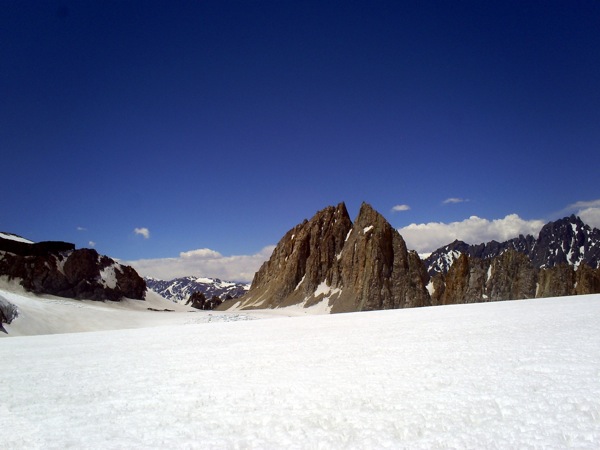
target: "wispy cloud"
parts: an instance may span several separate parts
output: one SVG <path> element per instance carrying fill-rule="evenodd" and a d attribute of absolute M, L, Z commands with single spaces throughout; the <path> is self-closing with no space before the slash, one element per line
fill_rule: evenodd
<path fill-rule="evenodd" d="M 135 228 L 134 231 L 135 234 L 140 235 L 144 237 L 144 239 L 149 239 L 150 235 L 150 232 L 148 228 L 143 227 L 141 228 Z"/>
<path fill-rule="evenodd" d="M 398 230 L 405 240 L 409 248 L 422 252 L 430 252 L 457 239 L 472 244 L 477 244 L 493 240 L 504 241 L 518 236 L 530 234 L 536 236 L 546 222 L 539 220 L 524 220 L 516 214 L 511 214 L 501 219 L 490 220 L 476 216 L 472 216 L 462 221 L 449 223 L 435 222 L 419 224 L 411 224 Z"/>
<path fill-rule="evenodd" d="M 450 197 L 452 198 L 448 198 L 441 203 L 446 204 L 456 204 L 460 203 L 469 202 L 469 199 L 458 198 L 456 197 Z"/>
<path fill-rule="evenodd" d="M 571 204 L 566 207 L 564 211 L 571 211 L 582 210 L 592 208 L 600 208 L 600 199 L 595 199 L 597 200 L 583 201 L 579 201 Z"/>
<path fill-rule="evenodd" d="M 392 212 L 398 212 L 407 211 L 411 209 L 409 205 L 404 204 L 400 204 L 392 207 Z"/>
<path fill-rule="evenodd" d="M 89 247 L 93 248 L 94 246 L 95 248 L 96 244 L 94 241 L 89 241 L 88 243 Z"/>
<path fill-rule="evenodd" d="M 78 231 L 87 231 L 87 228 L 79 226 L 75 229 Z"/>
<path fill-rule="evenodd" d="M 270 256 L 275 246 L 267 246 L 257 253 L 252 255 L 239 255 L 225 256 L 214 250 L 206 248 L 181 252 L 178 257 L 150 259 L 144 259 L 132 261 L 121 261 L 122 263 L 133 266 L 142 276 L 149 276 L 167 280 L 184 276 L 201 276 L 219 278 L 225 280 L 245 282 L 251 282 L 255 273 Z"/>
<path fill-rule="evenodd" d="M 584 201 L 578 201 L 569 205 L 557 214 L 563 215 L 570 214 L 575 214 L 581 218 L 585 223 L 592 227 L 600 228 L 600 199 Z"/>

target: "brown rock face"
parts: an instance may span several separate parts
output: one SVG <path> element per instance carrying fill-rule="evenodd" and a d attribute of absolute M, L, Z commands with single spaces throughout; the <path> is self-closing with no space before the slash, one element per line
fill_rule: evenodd
<path fill-rule="evenodd" d="M 332 312 L 343 312 L 403 308 L 430 305 L 430 299 L 425 287 L 429 278 L 419 257 L 413 252 L 409 253 L 402 237 L 385 219 L 368 204 L 363 203 L 340 256 L 338 267 L 339 282 L 334 285 L 342 291 L 333 304 Z"/>
<path fill-rule="evenodd" d="M 489 277 L 486 282 L 486 286 L 485 293 L 490 301 L 534 298 L 536 292 L 537 272 L 533 265 L 527 256 L 512 249 L 491 260 L 491 266 L 489 270 Z"/>
<path fill-rule="evenodd" d="M 486 276 L 489 265 L 488 261 L 475 258 L 471 258 L 465 254 L 461 254 L 451 267 L 446 276 L 445 287 L 440 298 L 439 304 L 450 304 L 479 302 L 484 300 Z"/>
<path fill-rule="evenodd" d="M 341 203 L 335 207 L 328 207 L 320 211 L 308 221 L 304 221 L 286 233 L 274 250 L 270 258 L 256 273 L 250 291 L 241 299 L 245 308 L 269 308 L 287 306 L 303 302 L 307 297 L 314 305 L 316 298 L 310 298 L 322 281 L 330 285 L 338 281 L 337 260 L 344 246 L 345 240 L 352 226 L 345 204 Z"/>
<path fill-rule="evenodd" d="M 40 255 L 29 255 L 25 256 L 4 251 L 0 251 L 0 275 L 7 275 L 11 278 L 20 278 L 22 286 L 29 291 L 41 294 L 48 294 L 77 299 L 104 300 L 117 301 L 124 297 L 135 299 L 145 299 L 146 283 L 130 266 L 123 266 L 106 256 L 102 256 L 92 249 L 80 249 L 54 253 L 50 251 Z"/>
<path fill-rule="evenodd" d="M 445 279 L 445 283 L 439 304 L 448 304 L 482 302 L 531 298 L 535 297 L 537 275 L 534 267 L 526 256 L 513 250 L 509 250 L 499 256 L 491 259 L 484 259 L 472 258 L 465 254 L 461 254 L 451 267 Z"/>
<path fill-rule="evenodd" d="M 269 261 L 264 264 L 255 276 L 250 290 L 241 300 L 242 308 L 269 308 L 300 304 L 308 307 L 324 300 L 328 302 L 332 312 L 343 312 L 430 305 L 429 296 L 425 288 L 428 278 L 421 260 L 414 252 L 409 253 L 401 236 L 382 216 L 366 204 L 362 205 L 357 219 L 352 223 L 344 204 L 340 203 L 337 207 L 328 207 L 317 213 L 313 218 L 298 225 L 288 232 L 276 247 Z"/>
<path fill-rule="evenodd" d="M 594 270 L 585 264 L 581 264 L 575 273 L 575 284 L 574 289 L 576 295 L 593 294 L 600 293 L 600 268 Z"/>
<path fill-rule="evenodd" d="M 566 264 L 561 264 L 550 268 L 540 270 L 538 277 L 538 286 L 536 294 L 536 297 L 548 297 L 572 295 L 575 281 L 575 272 L 573 268 Z"/>

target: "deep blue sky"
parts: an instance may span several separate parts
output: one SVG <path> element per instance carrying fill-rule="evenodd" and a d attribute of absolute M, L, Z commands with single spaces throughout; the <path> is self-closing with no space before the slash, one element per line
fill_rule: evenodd
<path fill-rule="evenodd" d="M 210 248 L 227 255 L 251 254 L 276 241 L 291 227 L 328 205 L 345 201 L 353 218 L 364 199 L 400 228 L 412 223 L 459 222 L 473 215 L 493 221 L 515 213 L 525 220 L 553 220 L 576 202 L 600 199 L 600 1 L 392 1 L 388 2 L 226 1 L 3 1 L 0 5 L 0 137 L 3 189 L 0 230 L 17 233 L 33 240 L 62 239 L 87 247 L 92 240 L 100 252 L 128 260 L 174 256 L 191 249 Z M 132 231 L 141 227 L 149 229 L 149 240 Z M 391 212 L 395 205 L 409 205 L 409 211 Z M 469 201 L 442 204 L 450 197 Z"/>

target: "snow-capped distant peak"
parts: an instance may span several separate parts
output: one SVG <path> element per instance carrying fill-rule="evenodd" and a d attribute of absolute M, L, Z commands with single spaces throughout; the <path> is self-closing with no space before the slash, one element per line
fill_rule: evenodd
<path fill-rule="evenodd" d="M 201 292 L 208 298 L 215 296 L 224 299 L 228 297 L 235 298 L 239 297 L 245 294 L 249 288 L 249 284 L 226 281 L 214 278 L 189 276 L 168 280 L 163 280 L 147 277 L 145 278 L 147 286 L 164 297 L 175 302 L 186 302 L 194 292 Z"/>

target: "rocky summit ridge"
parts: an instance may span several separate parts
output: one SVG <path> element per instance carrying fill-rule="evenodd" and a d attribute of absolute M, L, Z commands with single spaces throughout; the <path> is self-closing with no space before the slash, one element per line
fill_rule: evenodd
<path fill-rule="evenodd" d="M 503 242 L 493 241 L 476 245 L 456 241 L 435 251 L 423 262 L 415 251 L 409 251 L 401 235 L 376 211 L 366 203 L 362 204 L 357 218 L 352 223 L 344 203 L 318 211 L 310 220 L 305 220 L 287 232 L 276 247 L 268 261 L 264 263 L 255 276 L 248 293 L 241 298 L 224 303 L 220 308 L 261 309 L 297 305 L 308 308 L 319 305 L 319 311 L 338 312 L 362 311 L 460 303 L 466 303 L 600 293 L 600 231 L 591 228 L 574 215 L 545 225 L 537 237 L 522 236 Z"/>
<path fill-rule="evenodd" d="M 429 278 L 419 257 L 415 252 L 409 252 L 402 237 L 385 219 L 367 203 L 363 203 L 356 219 L 353 223 L 343 202 L 334 207 L 330 206 L 320 211 L 309 220 L 304 221 L 286 233 L 274 250 L 270 259 L 264 263 L 255 276 L 248 293 L 235 303 L 242 308 L 270 308 L 300 305 L 308 308 L 322 302 L 333 313 L 424 306 L 429 304 L 429 296 L 425 286 Z M 230 301 L 225 307 L 232 305 Z"/>
<path fill-rule="evenodd" d="M 76 249 L 74 244 L 58 241 L 32 242 L 10 233 L 0 233 L 0 276 L 4 275 L 11 279 L 17 279 L 26 290 L 39 294 L 48 294 L 77 299 L 120 301 L 123 297 L 144 300 L 146 292 L 146 284 L 133 268 L 120 264 L 107 256 L 101 255 L 95 250 L 86 248 Z"/>

